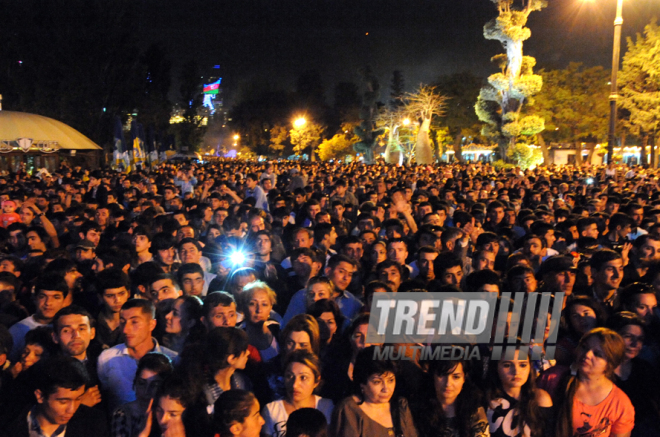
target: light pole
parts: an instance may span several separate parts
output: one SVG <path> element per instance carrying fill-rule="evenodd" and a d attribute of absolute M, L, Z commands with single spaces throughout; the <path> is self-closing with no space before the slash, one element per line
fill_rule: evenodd
<path fill-rule="evenodd" d="M 623 0 L 617 0 L 616 16 L 614 22 L 614 33 L 613 54 L 612 65 L 611 88 L 611 92 L 609 97 L 610 105 L 610 114 L 608 138 L 608 164 L 613 162 L 616 118 L 618 93 L 617 82 L 617 77 L 619 66 L 620 52 L 621 30 L 623 21 L 622 16 L 622 4 Z M 580 149 L 577 153 L 581 153 Z"/>

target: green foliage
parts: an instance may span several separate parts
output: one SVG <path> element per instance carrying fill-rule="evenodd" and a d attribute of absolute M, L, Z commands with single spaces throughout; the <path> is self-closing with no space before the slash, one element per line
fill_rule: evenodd
<path fill-rule="evenodd" d="M 311 121 L 307 121 L 305 125 L 299 128 L 294 128 L 290 130 L 291 143 L 295 154 L 299 155 L 303 154 L 308 147 L 311 147 L 313 151 L 319 143 L 323 131 L 323 127 L 320 125 Z"/>
<path fill-rule="evenodd" d="M 485 86 L 478 96 L 475 111 L 479 119 L 488 125 L 481 132 L 499 144 L 501 151 L 514 144 L 519 135 L 533 135 L 543 130 L 543 122 L 539 117 L 519 119 L 524 104 L 529 102 L 530 98 L 542 89 L 543 81 L 540 76 L 533 74 L 533 68 L 536 62 L 534 58 L 522 55 L 523 42 L 531 37 L 531 31 L 525 27 L 529 14 L 546 6 L 546 2 L 542 0 L 522 0 L 522 8 L 513 9 L 514 0 L 492 0 L 498 7 L 499 15 L 484 26 L 484 35 L 486 39 L 500 41 L 506 53 L 492 57 L 492 61 L 498 64 L 501 72 L 491 75 L 488 79 L 489 85 Z"/>
<path fill-rule="evenodd" d="M 534 99 L 534 112 L 545 119 L 546 130 L 544 134 L 544 139 L 558 142 L 576 142 L 591 139 L 599 142 L 607 137 L 608 119 L 609 72 L 600 67 L 585 68 L 581 63 L 570 63 L 566 69 L 558 70 L 540 71 L 545 85 L 543 89 Z"/>
<path fill-rule="evenodd" d="M 645 136 L 656 133 L 660 127 L 660 29 L 654 20 L 645 27 L 643 35 L 637 34 L 635 42 L 631 38 L 627 39 L 628 50 L 624 56 L 622 69 L 618 80 L 621 96 L 620 105 L 628 111 L 629 115 L 624 122 L 630 131 L 636 135 Z"/>
<path fill-rule="evenodd" d="M 373 150 L 376 146 L 378 137 L 385 133 L 385 128 L 375 129 L 375 120 L 377 113 L 377 100 L 380 94 L 380 83 L 370 67 L 362 69 L 362 73 L 366 89 L 363 96 L 362 107 L 360 111 L 361 123 L 355 127 L 354 132 L 359 140 L 353 146 L 356 152 L 363 154 L 365 163 L 369 164 L 373 163 Z"/>
<path fill-rule="evenodd" d="M 493 162 L 492 165 L 497 171 L 502 170 L 502 169 L 507 170 L 514 169 L 515 165 L 500 159 Z"/>
<path fill-rule="evenodd" d="M 277 123 L 276 125 L 271 128 L 270 133 L 270 140 L 269 149 L 278 156 L 281 156 L 285 148 L 285 143 L 288 138 L 288 131 L 286 127 Z"/>
<path fill-rule="evenodd" d="M 336 134 L 331 138 L 323 141 L 318 148 L 318 155 L 321 160 L 325 161 L 333 159 L 340 159 L 348 155 L 355 155 L 355 152 L 352 146 L 358 139 L 352 132 L 349 126 L 342 126 L 342 132 Z"/>
<path fill-rule="evenodd" d="M 525 170 L 526 169 L 533 168 L 543 163 L 543 156 L 540 148 L 534 148 L 524 144 L 516 144 L 508 148 L 507 157 L 518 166 Z"/>

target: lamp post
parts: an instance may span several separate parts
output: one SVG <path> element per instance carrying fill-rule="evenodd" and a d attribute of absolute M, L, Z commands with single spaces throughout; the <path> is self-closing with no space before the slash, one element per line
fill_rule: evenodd
<path fill-rule="evenodd" d="M 609 97 L 610 105 L 610 114 L 608 138 L 608 164 L 613 162 L 616 118 L 618 93 L 617 82 L 617 76 L 619 67 L 621 34 L 621 29 L 623 21 L 622 16 L 622 4 L 623 0 L 617 0 L 616 16 L 614 22 L 614 33 L 613 54 L 612 65 L 611 88 L 611 92 Z M 577 153 L 581 153 L 580 149 Z"/>

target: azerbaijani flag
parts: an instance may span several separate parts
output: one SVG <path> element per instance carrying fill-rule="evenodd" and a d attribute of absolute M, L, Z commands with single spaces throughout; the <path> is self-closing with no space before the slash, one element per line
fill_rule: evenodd
<path fill-rule="evenodd" d="M 221 79 L 217 79 L 219 80 L 215 82 L 210 84 L 205 84 L 203 88 L 203 93 L 206 94 L 219 94 L 219 88 L 221 81 Z"/>

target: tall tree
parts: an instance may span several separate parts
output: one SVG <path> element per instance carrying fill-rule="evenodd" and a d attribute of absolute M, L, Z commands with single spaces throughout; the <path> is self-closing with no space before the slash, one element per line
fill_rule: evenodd
<path fill-rule="evenodd" d="M 290 136 L 290 140 L 296 155 L 300 155 L 306 152 L 309 147 L 309 151 L 310 160 L 314 160 L 313 156 L 322 136 L 324 128 L 319 124 L 309 120 L 302 126 L 295 127 L 289 131 Z"/>
<path fill-rule="evenodd" d="M 342 131 L 334 135 L 332 138 L 324 140 L 318 147 L 318 155 L 321 160 L 326 161 L 332 159 L 340 159 L 348 155 L 355 155 L 355 151 L 353 150 L 352 146 L 358 139 L 353 132 L 354 124 L 347 123 L 342 126 Z"/>
<path fill-rule="evenodd" d="M 490 0 L 497 5 L 499 15 L 484 26 L 484 35 L 486 39 L 500 41 L 506 53 L 495 56 L 493 60 L 498 62 L 501 71 L 488 77 L 489 84 L 481 89 L 475 108 L 479 119 L 487 124 L 484 128 L 484 134 L 490 137 L 498 143 L 502 157 L 506 157 L 506 149 L 514 144 L 520 135 L 529 136 L 534 135 L 544 129 L 543 119 L 534 115 L 521 116 L 521 111 L 524 104 L 530 97 L 539 92 L 542 86 L 542 78 L 532 73 L 536 62 L 533 57 L 523 56 L 523 42 L 531 36 L 531 30 L 525 27 L 529 14 L 544 8 L 548 3 L 544 0 L 521 0 L 522 8 L 513 8 L 514 0 Z"/>
<path fill-rule="evenodd" d="M 462 162 L 462 147 L 464 138 L 474 137 L 478 136 L 480 128 L 479 120 L 474 109 L 474 103 L 478 97 L 481 86 L 481 79 L 469 72 L 463 72 L 450 75 L 443 76 L 438 79 L 435 84 L 437 90 L 447 98 L 445 115 L 443 119 L 443 123 L 448 129 L 447 135 L 452 138 L 452 145 L 455 158 Z"/>
<path fill-rule="evenodd" d="M 566 69 L 558 70 L 543 70 L 539 72 L 543 79 L 544 87 L 534 98 L 533 111 L 544 118 L 546 130 L 542 133 L 537 134 L 538 143 L 542 146 L 545 162 L 549 164 L 547 148 L 545 146 L 545 140 L 574 143 L 578 152 L 576 158 L 578 165 L 581 159 L 581 145 L 583 141 L 592 142 L 606 139 L 607 135 L 608 121 L 606 116 L 608 112 L 609 72 L 600 67 L 585 68 L 581 63 L 570 63 Z"/>
<path fill-rule="evenodd" d="M 341 123 L 354 122 L 359 121 L 359 113 L 361 105 L 361 97 L 359 93 L 359 88 L 354 82 L 340 82 L 335 86 L 334 93 L 334 110 L 338 117 Z"/>
<path fill-rule="evenodd" d="M 286 145 L 285 142 L 287 141 L 289 132 L 285 126 L 277 124 L 270 129 L 270 144 L 269 146 L 270 150 L 278 156 L 282 156 L 284 150 Z"/>
<path fill-rule="evenodd" d="M 416 164 L 430 164 L 434 162 L 429 133 L 430 131 L 432 118 L 444 115 L 444 111 L 446 98 L 437 92 L 436 88 L 431 86 L 421 85 L 419 89 L 414 93 L 408 93 L 406 111 L 421 121 L 417 137 L 415 154 Z"/>
<path fill-rule="evenodd" d="M 395 70 L 393 73 L 391 82 L 390 87 L 390 108 L 395 109 L 404 106 L 405 84 L 403 74 L 400 70 Z"/>
<path fill-rule="evenodd" d="M 385 128 L 376 129 L 375 121 L 378 109 L 377 102 L 380 95 L 380 85 L 378 79 L 375 75 L 370 67 L 365 67 L 361 72 L 364 80 L 365 88 L 360 115 L 361 121 L 359 125 L 355 127 L 354 131 L 359 141 L 353 145 L 356 152 L 363 154 L 365 164 L 373 164 L 373 150 L 377 144 L 378 137 L 385 132 Z"/>
<path fill-rule="evenodd" d="M 200 69 L 196 61 L 190 60 L 183 65 L 181 69 L 179 78 L 180 82 L 180 106 L 183 110 L 182 116 L 185 121 L 173 125 L 178 145 L 186 148 L 190 151 L 196 151 L 201 144 L 204 133 L 204 128 L 202 125 L 202 117 L 197 114 L 202 105 L 202 83 Z"/>
<path fill-rule="evenodd" d="M 624 56 L 622 69 L 618 80 L 621 96 L 620 105 L 630 113 L 624 123 L 632 133 L 640 138 L 642 147 L 642 161 L 646 166 L 646 147 L 650 138 L 655 137 L 660 126 L 660 29 L 654 20 L 646 26 L 643 35 L 638 33 L 634 42 L 631 38 L 627 39 L 628 50 Z M 651 146 L 652 154 L 652 163 L 654 167 L 658 165 L 658 154 L 657 145 L 652 142 Z"/>

